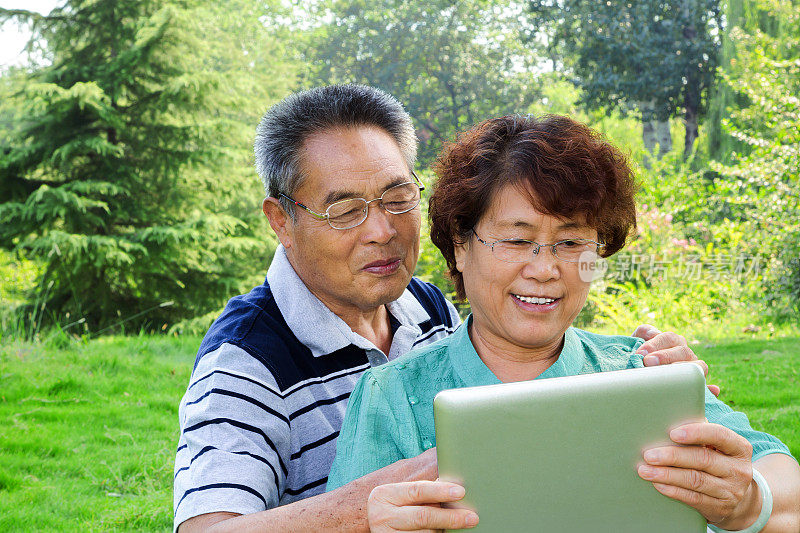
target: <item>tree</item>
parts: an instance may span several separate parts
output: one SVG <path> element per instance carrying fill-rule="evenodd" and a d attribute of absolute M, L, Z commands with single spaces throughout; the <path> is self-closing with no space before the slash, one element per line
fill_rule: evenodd
<path fill-rule="evenodd" d="M 751 0 L 748 9 L 758 23 L 748 31 L 736 26 L 730 30 L 736 60 L 729 63 L 723 70 L 724 83 L 745 105 L 730 111 L 730 119 L 724 122 L 725 131 L 748 149 L 734 156 L 731 164 L 712 162 L 712 167 L 719 175 L 714 181 L 714 195 L 709 203 L 709 209 L 723 205 L 733 218 L 746 224 L 749 245 L 769 267 L 765 273 L 765 297 L 780 315 L 790 315 L 795 321 L 800 311 L 800 101 L 797 96 L 800 92 L 800 3 L 796 0 L 789 2 L 776 2 L 769 0 Z"/>
<path fill-rule="evenodd" d="M 685 127 L 684 157 L 689 157 L 698 134 L 698 124 L 705 111 L 705 103 L 708 91 L 713 84 L 722 23 L 718 0 L 670 0 L 662 2 L 633 2 L 629 0 L 611 0 L 604 2 L 588 2 L 584 0 L 530 0 L 528 5 L 533 27 L 537 29 L 532 38 L 545 40 L 556 68 L 565 70 L 583 90 L 582 102 L 586 107 L 639 111 L 646 127 L 643 132 L 646 146 L 653 143 L 648 137 L 648 122 L 655 120 L 661 122 L 679 114 L 683 116 Z"/>
<path fill-rule="evenodd" d="M 240 290 L 265 263 L 272 246 L 254 237 L 254 229 L 244 221 L 242 203 L 257 211 L 260 192 L 250 165 L 252 134 L 258 116 L 269 103 L 287 89 L 295 73 L 275 60 L 282 55 L 278 41 L 260 22 L 267 6 L 231 0 L 209 6 L 198 0 L 69 0 L 46 17 L 23 11 L 0 10 L 0 18 L 17 17 L 32 21 L 35 36 L 44 46 L 46 66 L 31 68 L 3 110 L 16 109 L 0 150 L 0 244 L 39 259 L 45 266 L 40 287 L 48 287 L 40 299 L 57 320 L 67 313 L 84 318 L 95 328 L 132 316 L 140 317 L 134 324 L 161 325 L 218 308 L 230 293 Z"/>
<path fill-rule="evenodd" d="M 746 34 L 754 34 L 762 33 L 779 40 L 790 34 L 794 29 L 791 17 L 785 18 L 773 14 L 771 4 L 755 0 L 727 0 L 725 7 L 726 28 L 722 36 L 722 43 L 718 63 L 720 69 L 731 72 L 737 62 L 737 47 L 742 46 L 737 41 L 737 37 L 742 31 Z M 747 153 L 750 149 L 747 144 L 736 139 L 725 126 L 732 112 L 749 105 L 747 98 L 733 84 L 721 83 L 715 86 L 710 101 L 706 124 L 708 151 L 711 158 L 724 163 L 733 163 L 737 153 Z M 784 8 L 791 6 L 789 1 Z"/>
<path fill-rule="evenodd" d="M 421 142 L 420 158 L 423 163 L 431 161 L 443 143 L 452 140 L 455 134 L 488 117 L 512 113 L 524 113 L 538 94 L 533 67 L 535 59 L 531 50 L 523 46 L 520 32 L 522 27 L 520 5 L 497 6 L 486 0 L 391 1 L 374 3 L 363 0 L 335 0 L 321 7 L 315 18 L 329 20 L 311 36 L 307 62 L 314 66 L 311 83 L 361 82 L 382 88 L 400 100 L 414 119 Z"/>

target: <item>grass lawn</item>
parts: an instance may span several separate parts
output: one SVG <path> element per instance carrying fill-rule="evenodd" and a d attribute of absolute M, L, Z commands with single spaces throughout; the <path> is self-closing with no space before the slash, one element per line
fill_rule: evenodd
<path fill-rule="evenodd" d="M 171 530 L 173 462 L 178 436 L 177 405 L 187 385 L 199 339 L 166 337 L 114 337 L 95 339 L 86 345 L 73 344 L 62 350 L 44 345 L 22 345 L 0 348 L 0 531 L 162 531 Z"/>
<path fill-rule="evenodd" d="M 199 338 L 193 337 L 109 337 L 63 347 L 9 343 L 0 349 L 0 531 L 165 531 L 171 529 L 173 461 L 178 435 L 177 406 L 187 384 Z M 754 427 L 776 434 L 798 455 L 800 450 L 800 337 L 770 340 L 746 340 L 694 346 L 695 351 L 712 366 L 710 382 L 721 384 L 723 400 L 748 414 Z"/>
<path fill-rule="evenodd" d="M 753 427 L 779 437 L 790 449 L 795 457 L 800 457 L 800 337 L 790 337 L 779 339 L 730 342 L 693 346 L 695 353 L 709 364 L 710 370 L 707 382 L 721 385 L 720 399 L 733 408 L 747 414 Z"/>

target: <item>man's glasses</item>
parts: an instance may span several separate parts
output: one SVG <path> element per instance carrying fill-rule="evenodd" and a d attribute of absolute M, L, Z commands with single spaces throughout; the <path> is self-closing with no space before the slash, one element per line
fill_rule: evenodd
<path fill-rule="evenodd" d="M 384 210 L 392 214 L 400 214 L 408 212 L 417 207 L 421 200 L 421 192 L 425 187 L 412 170 L 412 175 L 417 182 L 405 182 L 386 189 L 380 197 L 370 200 L 359 198 L 347 199 L 332 203 L 324 213 L 318 213 L 283 193 L 278 194 L 303 209 L 319 220 L 327 220 L 332 228 L 341 230 L 353 228 L 364 222 L 368 216 L 369 204 L 377 201 Z"/>
<path fill-rule="evenodd" d="M 532 241 L 521 239 L 504 239 L 492 242 L 488 242 L 480 238 L 473 229 L 476 239 L 484 245 L 490 247 L 494 256 L 501 261 L 512 263 L 529 262 L 533 256 L 537 255 L 542 247 L 550 247 L 555 258 L 570 263 L 582 263 L 596 261 L 604 249 L 604 244 L 588 239 L 567 239 L 551 244 L 540 244 Z"/>

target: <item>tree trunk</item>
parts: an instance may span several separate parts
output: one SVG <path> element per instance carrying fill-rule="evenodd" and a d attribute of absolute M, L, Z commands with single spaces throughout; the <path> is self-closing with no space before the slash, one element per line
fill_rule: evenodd
<path fill-rule="evenodd" d="M 659 150 L 658 155 L 659 159 L 665 154 L 672 150 L 672 140 L 669 119 L 664 121 L 656 121 L 656 138 L 659 145 Z"/>
<path fill-rule="evenodd" d="M 700 105 L 701 88 L 700 84 L 699 73 L 688 64 L 685 73 L 686 82 L 683 90 L 684 98 L 684 107 L 685 137 L 683 159 L 687 161 L 693 150 L 694 143 L 698 136 L 698 117 Z M 687 0 L 684 0 L 682 5 L 684 13 L 684 20 L 688 25 L 684 27 L 682 32 L 683 36 L 689 43 L 693 43 L 697 37 L 697 29 L 689 15 L 691 11 Z"/>
<path fill-rule="evenodd" d="M 683 157 L 685 161 L 692 154 L 694 142 L 697 138 L 699 133 L 698 126 L 698 113 L 697 106 L 692 106 L 687 103 L 684 116 L 685 126 L 685 135 L 684 150 Z"/>
<path fill-rule="evenodd" d="M 692 153 L 694 144 L 698 136 L 698 119 L 700 104 L 701 89 L 699 80 L 691 72 L 687 72 L 687 83 L 684 89 L 684 111 L 685 137 L 683 159 L 687 160 Z"/>
<path fill-rule="evenodd" d="M 655 130 L 655 122 L 648 120 L 642 120 L 642 137 L 643 143 L 645 148 L 648 153 L 653 154 L 656 147 L 657 141 Z"/>
<path fill-rule="evenodd" d="M 642 113 L 642 137 L 645 148 L 649 154 L 661 159 L 665 153 L 669 152 L 672 148 L 672 143 L 669 120 L 664 121 L 653 118 L 654 102 L 641 102 L 637 105 Z M 645 167 L 649 169 L 649 163 L 645 160 Z"/>

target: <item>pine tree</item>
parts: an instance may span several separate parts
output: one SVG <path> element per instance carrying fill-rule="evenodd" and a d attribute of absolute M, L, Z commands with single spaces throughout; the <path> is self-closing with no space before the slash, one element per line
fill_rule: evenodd
<path fill-rule="evenodd" d="M 248 157 L 257 116 L 294 81 L 291 65 L 278 64 L 277 40 L 265 30 L 255 6 L 232 0 L 209 6 L 200 1 L 130 0 L 70 0 L 45 17 L 19 11 L 0 10 L 0 16 L 32 19 L 35 35 L 44 40 L 47 66 L 30 70 L 15 96 L 11 134 L 3 136 L 0 151 L 0 245 L 39 259 L 46 265 L 39 287 L 48 289 L 39 298 L 57 321 L 67 313 L 85 318 L 96 329 L 132 316 L 136 325 L 158 326 L 211 311 L 262 273 L 274 244 L 256 235 L 253 225 L 262 194 Z"/>

